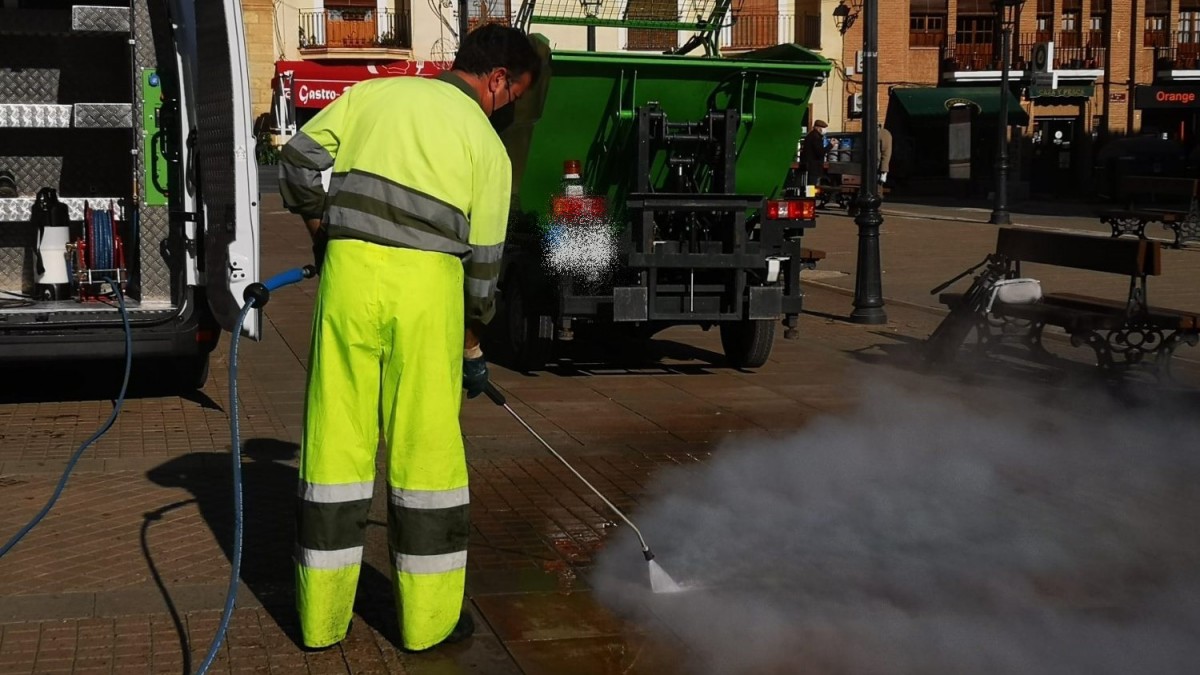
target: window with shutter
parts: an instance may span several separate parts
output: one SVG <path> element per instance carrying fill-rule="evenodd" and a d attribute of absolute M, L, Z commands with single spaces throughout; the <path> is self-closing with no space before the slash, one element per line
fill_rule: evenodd
<path fill-rule="evenodd" d="M 1169 45 L 1169 37 L 1168 26 L 1170 14 L 1170 0 L 1145 0 L 1144 46 L 1151 47 L 1165 47 Z"/>
<path fill-rule="evenodd" d="M 960 17 L 966 15 L 996 15 L 996 10 L 991 0 L 959 0 L 957 8 L 957 12 Z"/>
<path fill-rule="evenodd" d="M 910 47 L 941 47 L 945 42 L 946 30 L 947 0 L 912 0 L 910 4 Z"/>

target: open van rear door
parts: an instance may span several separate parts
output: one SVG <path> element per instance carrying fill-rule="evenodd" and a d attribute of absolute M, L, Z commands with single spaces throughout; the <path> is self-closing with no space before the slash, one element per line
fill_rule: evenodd
<path fill-rule="evenodd" d="M 224 329 L 232 331 L 242 306 L 244 288 L 259 279 L 259 190 L 254 144 L 246 45 L 240 0 L 196 0 L 194 4 L 196 36 L 196 123 L 195 146 L 204 217 L 204 269 L 208 302 L 217 320 Z M 260 337 L 261 311 L 254 311 L 247 318 L 243 334 L 256 340 Z"/>

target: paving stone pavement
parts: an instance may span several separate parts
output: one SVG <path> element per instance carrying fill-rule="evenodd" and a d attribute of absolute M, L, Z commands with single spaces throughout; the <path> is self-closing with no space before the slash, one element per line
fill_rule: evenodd
<path fill-rule="evenodd" d="M 291 528 L 313 283 L 278 291 L 266 309 L 262 342 L 243 342 L 240 385 L 247 521 L 239 606 L 215 672 L 314 673 L 687 673 L 688 649 L 668 627 L 611 613 L 594 596 L 587 575 L 612 532 L 626 527 L 501 409 L 482 399 L 465 402 L 462 418 L 469 459 L 473 510 L 467 593 L 480 630 L 470 642 L 419 656 L 398 651 L 386 561 L 383 501 L 373 503 L 355 623 L 345 643 L 319 654 L 298 650 L 291 592 Z M 599 362 L 584 348 L 575 364 L 528 376 L 496 367 L 494 377 L 518 412 L 632 518 L 647 501 L 650 481 L 665 469 L 708 462 L 732 438 L 788 436 L 814 419 L 844 414 L 858 402 L 864 383 L 885 374 L 904 373 L 931 389 L 954 392 L 966 387 L 1026 387 L 1030 376 L 1041 387 L 1060 388 L 1090 382 L 1085 353 L 1059 346 L 1078 366 L 1010 376 L 1004 363 L 945 374 L 918 373 L 912 351 L 942 317 L 926 291 L 984 256 L 994 238 L 994 227 L 927 214 L 887 220 L 883 232 L 888 324 L 862 327 L 848 322 L 856 230 L 847 218 L 825 215 L 807 243 L 831 254 L 810 283 L 799 341 L 778 340 L 770 363 L 751 373 L 724 367 L 717 333 L 675 328 L 657 336 L 644 358 Z M 137 374 L 142 380 L 109 434 L 86 453 L 54 512 L 0 563 L 0 673 L 176 673 L 195 670 L 216 628 L 228 577 L 231 530 L 227 360 L 228 336 L 223 337 L 205 390 L 185 398 L 156 391 L 152 368 Z M 0 537 L 15 531 L 43 505 L 70 454 L 110 413 L 116 369 L 60 373 L 47 385 L 8 389 L 0 403 Z M 269 194 L 264 199 L 263 265 L 267 273 L 309 261 L 301 225 Z M 1189 249 L 1168 252 L 1167 275 L 1152 287 L 1181 307 L 1199 306 L 1200 255 Z M 1200 381 L 1199 350 L 1183 348 L 1178 387 L 1192 391 Z"/>

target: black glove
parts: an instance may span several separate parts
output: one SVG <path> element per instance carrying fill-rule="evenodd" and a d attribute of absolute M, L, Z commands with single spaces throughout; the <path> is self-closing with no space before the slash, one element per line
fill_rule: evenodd
<path fill-rule="evenodd" d="M 464 358 L 463 367 L 463 386 L 467 393 L 468 398 L 475 398 L 483 392 L 489 380 L 486 359 L 481 356 L 477 358 Z"/>
<path fill-rule="evenodd" d="M 328 235 L 325 228 L 321 227 L 314 236 L 312 249 L 314 258 L 314 264 L 318 274 L 321 272 L 328 242 Z"/>

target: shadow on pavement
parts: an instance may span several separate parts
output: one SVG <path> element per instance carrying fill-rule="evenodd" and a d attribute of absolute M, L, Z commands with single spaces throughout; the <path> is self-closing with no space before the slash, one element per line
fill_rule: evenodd
<path fill-rule="evenodd" d="M 100 360 L 56 362 L 0 369 L 0 382 L 5 383 L 0 389 L 0 404 L 77 401 L 115 400 L 120 391 L 124 373 L 124 360 Z M 219 405 L 200 390 L 181 388 L 169 368 L 155 360 L 141 361 L 135 359 L 132 365 L 126 399 L 137 399 L 179 396 L 208 409 L 220 409 Z"/>
<path fill-rule="evenodd" d="M 1098 210 L 1113 207 L 1111 203 L 1099 199 L 1087 200 L 1075 198 L 1071 199 L 1022 200 L 1008 205 L 1009 213 L 1014 215 L 1095 218 Z M 982 222 L 987 220 L 994 205 L 993 200 L 965 198 L 958 199 L 923 195 L 898 195 L 894 193 L 884 202 L 883 208 L 894 207 L 929 207 L 945 209 L 973 209 L 986 212 L 977 214 Z"/>
<path fill-rule="evenodd" d="M 243 448 L 243 546 L 241 579 L 289 638 L 300 648 L 301 642 L 295 605 L 293 553 L 295 500 L 298 472 L 289 462 L 296 458 L 299 448 L 296 444 L 273 439 L 258 438 L 245 441 Z M 231 467 L 211 464 L 212 453 L 194 453 L 172 459 L 150 470 L 146 476 L 158 486 L 187 489 L 193 498 L 147 514 L 143 530 L 166 511 L 194 501 L 198 506 L 202 517 L 212 530 L 227 558 L 232 560 L 233 522 Z M 362 566 L 355 606 L 356 615 L 381 634 L 398 642 L 399 629 L 392 600 L 390 577 L 365 562 Z M 153 573 L 156 569 L 151 552 L 143 542 L 143 552 Z M 157 582 L 169 607 L 174 607 L 165 585 Z M 186 635 L 177 619 L 181 644 L 186 644 Z M 371 520 L 368 526 L 382 526 L 380 522 Z"/>
<path fill-rule="evenodd" d="M 974 343 L 964 344 L 951 363 L 933 364 L 925 360 L 926 340 L 887 333 L 874 333 L 885 341 L 846 353 L 863 364 L 887 366 L 949 382 L 1008 391 L 1021 395 L 1042 396 L 1069 401 L 1073 392 L 1102 393 L 1118 405 L 1128 409 L 1152 408 L 1175 409 L 1188 416 L 1200 405 L 1200 389 L 1186 382 L 1167 380 L 1160 381 L 1148 372 L 1136 370 L 1122 374 L 1107 374 L 1085 359 L 1092 353 L 1088 349 L 1050 343 L 1054 349 L 1083 349 L 1078 360 L 1051 353 L 1044 358 L 1035 358 L 1028 349 L 1013 345 L 1004 345 L 985 353 Z"/>
<path fill-rule="evenodd" d="M 556 344 L 552 358 L 542 367 L 527 370 L 565 377 L 594 376 L 627 374 L 635 371 L 642 374 L 649 370 L 656 374 L 676 374 L 699 375 L 711 374 L 716 369 L 733 369 L 724 354 L 685 343 L 659 338 L 638 338 L 616 332 L 579 333 L 573 341 Z M 497 365 L 518 372 L 523 370 L 503 348 L 486 351 L 488 359 Z M 775 339 L 781 339 L 781 328 Z"/>
<path fill-rule="evenodd" d="M 143 524 L 140 529 L 139 539 L 141 548 L 150 570 L 154 583 L 163 597 L 176 632 L 178 637 L 183 661 L 183 675 L 190 675 L 192 671 L 191 666 L 191 649 L 185 624 L 167 588 L 149 547 L 149 533 L 151 525 L 155 522 L 162 520 L 163 516 L 172 511 L 195 503 L 196 499 L 188 499 L 172 503 L 144 514 Z"/>

